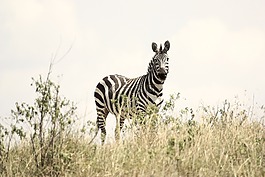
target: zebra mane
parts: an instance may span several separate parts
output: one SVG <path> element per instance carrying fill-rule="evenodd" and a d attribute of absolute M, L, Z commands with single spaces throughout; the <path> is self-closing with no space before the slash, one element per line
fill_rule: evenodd
<path fill-rule="evenodd" d="M 162 44 L 160 44 L 160 47 L 158 53 L 162 53 L 163 52 L 162 48 Z"/>
<path fill-rule="evenodd" d="M 147 73 L 150 73 L 153 67 L 153 58 L 149 63 L 148 69 Z"/>
<path fill-rule="evenodd" d="M 153 60 L 157 54 L 156 54 L 149 63 L 148 69 L 147 73 L 150 73 L 153 69 L 155 66 L 153 65 L 155 65 Z"/>

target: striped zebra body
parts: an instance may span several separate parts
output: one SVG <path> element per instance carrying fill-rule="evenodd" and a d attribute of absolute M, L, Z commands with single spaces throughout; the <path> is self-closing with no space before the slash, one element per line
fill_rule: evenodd
<path fill-rule="evenodd" d="M 94 94 L 96 106 L 97 116 L 97 131 L 94 137 L 91 141 L 91 143 L 97 134 L 99 129 L 101 130 L 101 134 L 102 144 L 104 143 L 106 134 L 105 124 L 107 115 L 110 113 L 114 114 L 116 117 L 116 122 L 115 137 L 118 141 L 120 134 L 120 130 L 122 129 L 124 122 L 126 118 L 131 118 L 139 112 L 143 112 L 144 113 L 148 105 L 155 105 L 159 107 L 163 103 L 162 95 L 163 85 L 165 80 L 168 73 L 168 58 L 167 51 L 169 50 L 170 44 L 166 40 L 164 50 L 161 45 L 159 50 L 156 44 L 152 42 L 152 48 L 155 53 L 155 55 L 149 64 L 148 70 L 147 74 L 136 78 L 131 79 L 120 75 L 110 75 L 103 78 L 97 85 Z"/>

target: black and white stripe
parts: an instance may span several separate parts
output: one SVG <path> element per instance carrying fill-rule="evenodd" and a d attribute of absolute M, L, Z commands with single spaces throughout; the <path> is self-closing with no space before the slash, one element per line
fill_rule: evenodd
<path fill-rule="evenodd" d="M 145 112 L 146 107 L 151 104 L 155 105 L 159 107 L 163 103 L 162 95 L 163 85 L 166 78 L 169 70 L 168 61 L 169 59 L 167 53 L 170 47 L 170 44 L 167 40 L 164 45 L 164 50 L 161 44 L 159 50 L 156 43 L 152 43 L 152 48 L 155 54 L 152 60 L 150 61 L 147 74 L 136 78 L 131 79 L 120 75 L 110 75 L 103 78 L 98 84 L 94 93 L 97 115 L 97 131 L 95 137 L 97 134 L 99 129 L 101 129 L 101 135 L 102 143 L 104 143 L 106 133 L 105 124 L 106 118 L 109 113 L 115 114 L 116 118 L 116 125 L 115 136 L 117 140 L 119 137 L 119 132 L 123 125 L 126 118 L 131 118 L 135 113 L 139 112 Z M 94 137 L 91 141 L 93 141 Z"/>

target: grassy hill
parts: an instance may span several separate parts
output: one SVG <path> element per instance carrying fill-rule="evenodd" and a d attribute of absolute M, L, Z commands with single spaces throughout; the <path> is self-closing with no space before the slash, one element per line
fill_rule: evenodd
<path fill-rule="evenodd" d="M 120 142 L 113 142 L 103 145 L 95 144 L 87 144 L 91 138 L 88 132 L 92 129 L 88 125 L 80 130 L 73 128 L 76 117 L 76 106 L 68 100 L 60 96 L 59 91 L 60 87 L 49 80 L 44 81 L 41 77 L 33 82 L 37 94 L 33 106 L 25 103 L 20 104 L 16 103 L 16 107 L 13 111 L 10 119 L 12 123 L 9 128 L 0 124 L 0 176 L 75 176 L 79 177 L 96 176 L 102 177 L 107 176 L 150 176 L 154 177 L 167 176 L 205 176 L 209 177 L 224 176 L 265 176 L 265 127 L 264 116 L 255 118 L 251 112 L 243 108 L 238 103 L 232 104 L 225 101 L 221 108 L 204 107 L 195 112 L 187 107 L 175 115 L 171 114 L 176 100 L 173 96 L 165 105 L 159 115 L 153 111 L 148 111 L 149 117 L 144 124 L 125 127 L 124 136 Z M 12 144 L 13 140 L 19 138 L 18 143 Z M 260 109 L 264 112 L 264 107 Z"/>
<path fill-rule="evenodd" d="M 199 123 L 193 120 L 182 122 L 177 119 L 173 119 L 167 122 L 160 123 L 155 126 L 149 124 L 140 128 L 135 132 L 126 131 L 131 136 L 126 136 L 123 141 L 116 143 L 115 142 L 101 146 L 96 144 L 88 144 L 89 140 L 80 134 L 74 133 L 64 134 L 61 142 L 53 147 L 60 145 L 60 150 L 53 153 L 47 154 L 44 165 L 37 164 L 35 160 L 36 157 L 32 151 L 32 143 L 28 141 L 23 141 L 19 144 L 11 148 L 8 155 L 8 159 L 2 162 L 2 176 L 265 176 L 265 131 L 264 127 L 261 123 L 245 120 L 233 119 L 225 121 L 218 121 L 210 123 L 204 122 Z M 40 158 L 39 154 L 36 158 Z"/>

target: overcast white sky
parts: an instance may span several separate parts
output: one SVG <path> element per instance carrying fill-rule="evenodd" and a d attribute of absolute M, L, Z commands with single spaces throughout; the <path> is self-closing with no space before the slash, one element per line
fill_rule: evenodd
<path fill-rule="evenodd" d="M 163 43 L 168 39 L 172 45 L 168 53 L 170 57 L 170 72 L 164 88 L 166 95 L 179 92 L 186 100 L 186 104 L 191 107 L 198 107 L 201 103 L 214 105 L 238 95 L 246 95 L 251 98 L 255 95 L 255 101 L 261 105 L 265 104 L 265 9 L 265 0 L 239 0 L 235 1 L 229 0 L 190 0 L 186 1 L 168 0 L 159 1 L 155 0 L 146 1 L 140 0 L 125 1 L 119 0 L 106 1 L 102 0 L 94 1 L 54 0 L 0 0 L 0 117 L 7 116 L 14 107 L 15 102 L 27 102 L 31 103 L 34 97 L 34 88 L 30 86 L 32 82 L 31 77 L 36 77 L 40 74 L 46 75 L 51 57 L 57 53 L 58 58 L 64 55 L 72 44 L 73 46 L 70 52 L 61 62 L 54 66 L 53 79 L 60 82 L 63 95 L 77 103 L 79 114 L 95 119 L 95 108 L 93 94 L 97 82 L 108 74 L 120 74 L 129 77 L 136 77 L 146 73 L 149 62 L 154 54 L 151 49 L 151 42 Z"/>

